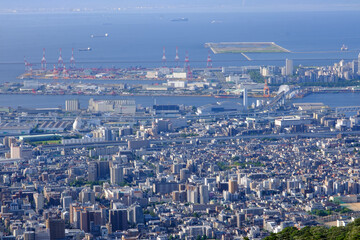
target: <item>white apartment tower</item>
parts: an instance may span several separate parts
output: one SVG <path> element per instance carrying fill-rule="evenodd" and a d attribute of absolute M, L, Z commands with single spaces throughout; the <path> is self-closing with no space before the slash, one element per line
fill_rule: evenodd
<path fill-rule="evenodd" d="M 123 168 L 117 165 L 113 166 L 112 165 L 110 172 L 110 178 L 111 184 L 121 184 L 123 181 Z"/>

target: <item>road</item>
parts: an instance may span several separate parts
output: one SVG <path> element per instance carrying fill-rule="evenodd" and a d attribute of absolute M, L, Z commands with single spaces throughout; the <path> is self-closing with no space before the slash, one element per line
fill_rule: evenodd
<path fill-rule="evenodd" d="M 219 141 L 241 139 L 251 139 L 274 138 L 279 138 L 277 139 L 286 138 L 293 138 L 297 137 L 302 138 L 322 138 L 335 137 L 340 133 L 344 135 L 360 135 L 360 131 L 352 131 L 350 132 L 334 132 L 312 133 L 301 133 L 279 134 L 253 135 L 226 136 L 208 137 L 196 137 L 175 139 L 157 140 L 150 140 L 150 144 L 167 144 L 172 143 L 183 144 L 188 143 L 192 141 L 197 141 L 208 142 L 214 140 Z M 109 141 L 105 142 L 99 142 L 79 144 L 74 144 L 62 145 L 64 144 L 44 145 L 40 147 L 45 150 L 52 149 L 65 149 L 80 148 L 84 147 L 87 148 L 96 147 L 119 146 L 127 146 L 127 141 Z M 0 152 L 3 154 L 10 151 L 9 149 L 1 149 Z"/>
<path fill-rule="evenodd" d="M 312 133 L 301 133 L 279 134 L 253 135 L 226 136 L 210 137 L 196 137 L 176 139 L 156 140 L 150 140 L 150 144 L 156 144 L 179 143 L 185 143 L 198 140 L 201 141 L 209 141 L 214 140 L 221 141 L 225 140 L 244 139 L 251 139 L 274 138 L 293 138 L 297 137 L 302 138 L 322 138 L 335 137 L 340 133 L 344 135 L 360 135 L 360 131 L 353 131 L 349 132 L 334 132 Z M 107 142 L 101 142 L 78 144 L 64 145 L 60 144 L 54 145 L 45 145 L 41 147 L 44 149 L 70 148 L 89 147 L 96 147 L 119 146 L 127 146 L 127 141 L 109 141 Z"/>

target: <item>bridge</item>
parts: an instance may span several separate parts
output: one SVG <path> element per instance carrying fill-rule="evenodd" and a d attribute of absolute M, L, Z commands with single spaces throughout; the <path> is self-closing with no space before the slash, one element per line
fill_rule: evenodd
<path fill-rule="evenodd" d="M 346 107 L 337 107 L 335 108 L 336 114 L 337 115 L 343 113 L 352 113 L 360 111 L 360 106 L 348 106 Z"/>
<path fill-rule="evenodd" d="M 299 91 L 299 89 L 298 87 L 290 89 L 288 85 L 281 85 L 277 94 L 270 102 L 270 103 L 264 106 L 264 109 L 267 110 L 273 109 L 274 107 L 284 105 L 286 99 L 290 99 L 294 97 L 295 93 Z"/>

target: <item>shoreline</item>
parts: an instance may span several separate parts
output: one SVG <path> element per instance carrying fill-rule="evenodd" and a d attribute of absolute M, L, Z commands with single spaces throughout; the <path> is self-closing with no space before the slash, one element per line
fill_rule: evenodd
<path fill-rule="evenodd" d="M 159 97 L 208 97 L 214 97 L 215 99 L 214 95 L 199 95 L 193 94 L 195 95 L 187 94 L 138 94 L 71 94 L 51 93 L 47 94 L 41 93 L 36 93 L 26 92 L 20 93 L 22 92 L 4 93 L 0 92 L 0 95 L 25 95 L 52 96 L 92 96 L 96 97 L 97 96 L 110 96 L 117 97 L 115 96 L 124 97 L 128 97 L 145 96 L 152 97 L 150 96 Z M 241 97 L 238 98 L 241 99 Z"/>

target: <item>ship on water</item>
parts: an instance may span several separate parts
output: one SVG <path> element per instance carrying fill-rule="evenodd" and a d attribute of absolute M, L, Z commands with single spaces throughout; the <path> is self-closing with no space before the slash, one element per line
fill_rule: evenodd
<path fill-rule="evenodd" d="M 90 47 L 86 47 L 88 48 L 83 48 L 77 49 L 80 51 L 92 51 L 92 48 Z"/>
<path fill-rule="evenodd" d="M 103 34 L 105 35 L 97 35 L 91 34 L 90 37 L 93 38 L 107 37 L 110 35 L 107 33 Z"/>
<path fill-rule="evenodd" d="M 172 22 L 187 22 L 188 20 L 188 18 L 174 18 L 176 19 L 171 19 Z"/>
<path fill-rule="evenodd" d="M 341 48 L 341 51 L 348 51 L 348 48 L 344 43 Z"/>

